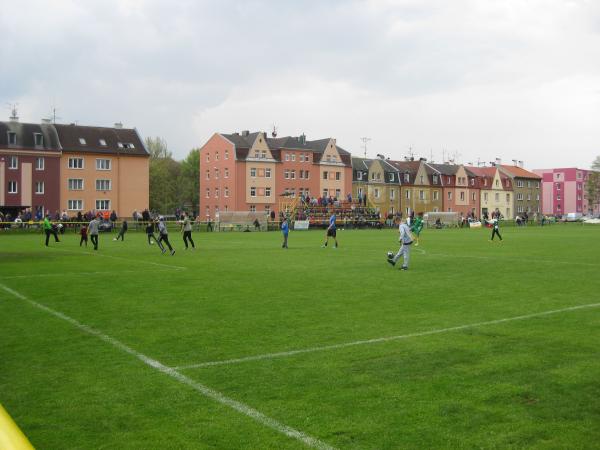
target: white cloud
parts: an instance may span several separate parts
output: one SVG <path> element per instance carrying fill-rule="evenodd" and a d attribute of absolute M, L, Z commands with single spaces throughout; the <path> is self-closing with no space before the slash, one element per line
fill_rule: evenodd
<path fill-rule="evenodd" d="M 586 168 L 600 151 L 600 129 L 593 121 L 600 114 L 600 3 L 589 1 L 480 1 L 404 0 L 276 2 L 263 0 L 235 1 L 92 0 L 87 2 L 28 0 L 13 2 L 4 0 L 0 6 L 0 28 L 4 29 L 0 47 L 0 103 L 19 101 L 22 120 L 37 121 L 55 105 L 64 121 L 103 125 L 119 121 L 138 128 L 143 135 L 164 137 L 177 157 L 183 158 L 190 149 L 201 145 L 215 131 L 268 129 L 275 121 L 283 134 L 307 133 L 309 138 L 336 137 L 343 148 L 361 154 L 360 136 L 370 136 L 369 153 L 402 157 L 410 146 L 420 155 L 442 160 L 442 152 L 460 152 L 463 161 L 490 160 L 497 156 L 524 160 L 528 167 L 578 165 Z"/>

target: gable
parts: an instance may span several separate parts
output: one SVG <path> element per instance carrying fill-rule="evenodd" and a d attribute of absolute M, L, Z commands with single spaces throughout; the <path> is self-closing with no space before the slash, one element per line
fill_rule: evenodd
<path fill-rule="evenodd" d="M 417 185 L 430 185 L 429 178 L 426 170 L 424 164 L 420 164 L 416 174 L 414 184 Z"/>
<path fill-rule="evenodd" d="M 248 153 L 248 157 L 253 158 L 272 159 L 274 158 L 268 145 L 265 135 L 261 132 L 262 133 L 258 133 Z"/>
<path fill-rule="evenodd" d="M 325 148 L 322 155 L 320 163 L 342 163 L 341 156 L 337 149 L 336 142 L 334 139 L 330 139 Z"/>

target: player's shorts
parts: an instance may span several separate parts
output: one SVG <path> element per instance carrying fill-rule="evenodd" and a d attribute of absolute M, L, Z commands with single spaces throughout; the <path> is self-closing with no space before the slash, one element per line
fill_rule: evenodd
<path fill-rule="evenodd" d="M 327 236 L 330 237 L 334 237 L 335 239 L 336 235 L 336 229 L 328 229 L 327 232 Z"/>

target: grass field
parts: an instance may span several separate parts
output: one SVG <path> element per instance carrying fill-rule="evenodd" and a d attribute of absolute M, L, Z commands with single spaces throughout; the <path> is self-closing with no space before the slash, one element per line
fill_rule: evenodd
<path fill-rule="evenodd" d="M 41 234 L 0 234 L 0 401 L 38 449 L 145 448 L 294 449 L 299 448 L 382 449 L 411 448 L 600 448 L 600 228 L 559 224 L 551 227 L 504 228 L 504 242 L 488 242 L 489 230 L 424 230 L 420 247 L 413 248 L 410 271 L 403 272 L 386 264 L 385 252 L 397 248 L 397 231 L 339 231 L 340 249 L 321 248 L 323 232 L 291 232 L 288 251 L 282 250 L 280 233 L 193 233 L 198 251 L 184 251 L 179 234 L 171 232 L 176 256 L 161 255 L 156 246 L 147 246 L 145 234 L 128 233 L 125 242 L 112 242 L 113 235 L 101 235 L 99 252 L 79 248 L 77 234 L 63 235 L 63 242 L 44 247 Z"/>

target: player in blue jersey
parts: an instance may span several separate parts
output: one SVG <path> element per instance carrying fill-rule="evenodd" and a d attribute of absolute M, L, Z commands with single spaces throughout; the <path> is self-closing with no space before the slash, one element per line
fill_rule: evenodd
<path fill-rule="evenodd" d="M 338 248 L 338 242 L 336 236 L 336 217 L 335 212 L 332 212 L 332 213 L 329 220 L 329 225 L 327 229 L 326 236 L 326 240 L 322 247 L 323 248 L 327 247 L 329 239 L 331 236 L 333 238 L 335 243 L 334 248 Z"/>
<path fill-rule="evenodd" d="M 281 227 L 283 238 L 282 248 L 283 248 L 287 249 L 288 247 L 287 241 L 288 243 L 289 226 L 287 217 L 284 217 Z"/>

